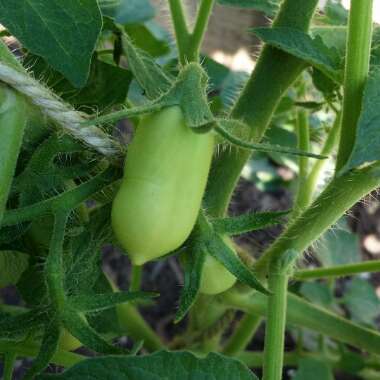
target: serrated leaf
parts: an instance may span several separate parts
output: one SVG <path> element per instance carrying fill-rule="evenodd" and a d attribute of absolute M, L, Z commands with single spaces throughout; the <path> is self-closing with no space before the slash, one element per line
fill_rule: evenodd
<path fill-rule="evenodd" d="M 217 0 L 218 4 L 241 8 L 245 8 L 252 9 L 263 12 L 269 16 L 274 16 L 279 8 L 279 0 Z"/>
<path fill-rule="evenodd" d="M 327 283 L 315 282 L 306 282 L 301 285 L 300 293 L 306 298 L 314 304 L 316 304 L 326 308 L 331 308 L 334 302 L 334 296 L 331 289 Z"/>
<path fill-rule="evenodd" d="M 250 213 L 234 217 L 210 220 L 216 232 L 223 234 L 227 234 L 232 236 L 237 235 L 256 230 L 258 230 L 281 223 L 281 219 L 285 216 L 289 214 L 289 211 L 281 211 L 277 212 Z"/>
<path fill-rule="evenodd" d="M 155 10 L 151 4 L 149 0 L 101 0 L 99 1 L 102 13 L 115 19 L 116 22 L 123 25 L 130 24 L 135 24 L 143 22 L 153 18 L 155 15 Z"/>
<path fill-rule="evenodd" d="M 252 30 L 256 36 L 266 43 L 301 59 L 320 70 L 331 79 L 337 83 L 341 83 L 343 79 L 343 69 L 341 65 L 341 60 L 340 56 L 336 50 L 332 48 L 328 48 L 324 43 L 321 37 L 317 36 L 313 39 L 306 33 L 296 29 L 285 27 L 275 27 L 273 28 L 256 28 Z"/>
<path fill-rule="evenodd" d="M 375 161 L 380 160 L 380 136 L 379 132 L 380 126 L 380 66 L 378 66 L 373 68 L 368 77 L 364 92 L 360 118 L 358 122 L 355 143 L 352 152 L 348 161 L 339 173 L 341 174 L 353 168 Z"/>
<path fill-rule="evenodd" d="M 37 375 L 43 371 L 49 364 L 52 358 L 56 352 L 58 348 L 60 336 L 60 325 L 55 321 L 49 321 L 49 325 L 46 325 L 46 329 L 43 336 L 41 344 L 40 349 L 31 367 L 27 372 L 24 378 L 26 380 L 31 380 Z"/>
<path fill-rule="evenodd" d="M 118 304 L 125 303 L 132 301 L 141 300 L 145 300 L 150 299 L 157 296 L 157 293 L 139 292 L 117 292 L 115 293 L 96 294 L 84 295 L 80 295 L 74 296 L 69 298 L 69 302 L 72 307 L 79 312 L 90 312 L 99 311 L 111 308 Z"/>
<path fill-rule="evenodd" d="M 157 99 L 171 87 L 172 83 L 172 79 L 153 59 L 150 55 L 140 49 L 136 48 L 130 38 L 124 33 L 122 37 L 123 46 L 128 62 L 129 67 L 137 81 L 144 90 L 148 99 Z"/>
<path fill-rule="evenodd" d="M 268 290 L 263 286 L 257 278 L 254 272 L 247 267 L 227 244 L 223 240 L 219 235 L 214 233 L 204 242 L 207 252 L 217 260 L 241 282 L 260 292 L 265 294 L 269 294 Z"/>
<path fill-rule="evenodd" d="M 150 355 L 140 356 L 114 357 L 105 357 L 89 359 L 81 362 L 67 370 L 63 374 L 42 376 L 37 379 L 41 380 L 46 379 L 69 380 L 81 380 L 86 377 L 90 373 L 96 373 L 97 378 L 106 378 L 109 380 L 129 380 L 133 379 L 156 380 L 183 380 L 187 379 L 208 380 L 258 380 L 256 376 L 243 364 L 235 359 L 214 353 L 210 353 L 205 357 L 199 358 L 188 352 L 173 352 L 161 351 Z"/>
<path fill-rule="evenodd" d="M 122 354 L 126 352 L 120 348 L 114 346 L 109 343 L 98 334 L 87 322 L 85 317 L 74 310 L 67 308 L 62 316 L 62 321 L 66 329 L 85 346 L 98 353 L 107 354 Z"/>
<path fill-rule="evenodd" d="M 10 251 L 0 251 L 0 288 L 8 286 L 17 284 L 23 273 L 27 269 L 29 261 L 29 257 L 24 253 L 16 251 Z"/>
<path fill-rule="evenodd" d="M 179 305 L 175 318 L 176 323 L 182 320 L 195 302 L 200 286 L 202 274 L 202 270 L 205 259 L 206 253 L 202 245 L 193 241 L 193 245 L 181 255 L 181 261 L 184 271 L 184 283 L 180 298 Z"/>
<path fill-rule="evenodd" d="M 299 367 L 293 379 L 294 380 L 335 380 L 331 369 L 328 364 L 317 359 L 311 358 L 308 358 L 299 360 Z"/>
<path fill-rule="evenodd" d="M 82 87 L 86 82 L 89 72 L 91 57 L 101 29 L 102 24 L 101 15 L 96 0 L 67 0 L 63 2 L 59 0 L 0 0 L 0 21 L 22 44 L 26 48 L 35 54 L 43 57 L 53 67 L 64 75 L 75 87 Z"/>

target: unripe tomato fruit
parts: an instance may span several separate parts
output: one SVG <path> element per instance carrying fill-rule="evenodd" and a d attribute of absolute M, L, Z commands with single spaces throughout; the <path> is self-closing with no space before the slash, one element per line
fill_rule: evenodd
<path fill-rule="evenodd" d="M 177 106 L 173 106 L 151 115 L 145 117 L 140 123 L 128 151 L 122 184 L 113 202 L 112 217 L 112 224 L 115 235 L 130 257 L 133 264 L 141 265 L 151 260 L 162 256 L 178 248 L 187 238 L 192 230 L 197 218 L 206 184 L 214 148 L 214 136 L 212 132 L 201 134 L 194 133 L 185 123 L 181 109 Z"/>
<path fill-rule="evenodd" d="M 235 276 L 226 269 L 222 264 L 209 254 L 206 254 L 205 261 L 203 267 L 201 278 L 200 287 L 199 291 L 204 294 L 211 295 L 215 295 L 223 292 L 227 290 L 233 286 L 237 280 Z M 225 237 L 224 240 L 236 254 L 233 244 L 229 238 Z"/>

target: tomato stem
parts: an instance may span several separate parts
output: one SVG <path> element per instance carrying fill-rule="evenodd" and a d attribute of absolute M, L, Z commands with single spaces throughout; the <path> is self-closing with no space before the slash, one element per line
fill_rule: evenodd
<path fill-rule="evenodd" d="M 180 63 L 183 65 L 185 65 L 187 61 L 187 51 L 189 40 L 190 34 L 188 29 L 183 7 L 182 5 L 181 0 L 169 0 L 169 5 L 176 38 L 177 45 Z"/>
<path fill-rule="evenodd" d="M 349 19 L 348 36 L 346 52 L 346 60 L 344 86 L 343 108 L 341 137 L 339 147 L 336 170 L 339 171 L 349 159 L 355 142 L 357 126 L 361 110 L 362 100 L 365 83 L 368 76 L 371 50 L 372 32 L 372 24 L 373 0 L 352 0 Z"/>
<path fill-rule="evenodd" d="M 131 269 L 130 280 L 130 284 L 129 291 L 132 292 L 139 291 L 141 287 L 142 274 L 143 270 L 143 266 L 132 265 Z"/>
<path fill-rule="evenodd" d="M 355 274 L 375 272 L 380 272 L 380 260 L 374 260 L 372 261 L 362 262 L 358 263 L 335 266 L 324 268 L 309 269 L 305 270 L 300 270 L 295 273 L 293 277 L 298 280 L 308 280 L 324 278 L 333 278 L 337 277 L 350 276 Z"/>

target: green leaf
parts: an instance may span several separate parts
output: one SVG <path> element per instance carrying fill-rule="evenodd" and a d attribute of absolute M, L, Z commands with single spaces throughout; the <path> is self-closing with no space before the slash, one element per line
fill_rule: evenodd
<path fill-rule="evenodd" d="M 244 214 L 237 217 L 224 218 L 211 220 L 211 222 L 216 232 L 221 233 L 219 234 L 237 235 L 256 230 L 258 230 L 281 223 L 281 219 L 285 216 L 289 214 L 289 211 L 281 211 L 279 212 L 274 212 L 252 213 Z"/>
<path fill-rule="evenodd" d="M 245 265 L 235 253 L 223 240 L 217 233 L 213 233 L 204 243 L 208 253 L 221 263 L 229 271 L 241 282 L 265 294 L 269 294 L 268 290 L 262 285 L 256 277 L 255 273 Z"/>
<path fill-rule="evenodd" d="M 279 0 L 217 0 L 219 4 L 224 5 L 242 8 L 252 9 L 263 12 L 269 16 L 274 16 L 279 8 Z"/>
<path fill-rule="evenodd" d="M 118 292 L 116 293 L 93 294 L 87 295 L 80 295 L 74 296 L 69 298 L 70 305 L 75 309 L 80 312 L 92 312 L 99 311 L 111 308 L 118 304 L 125 303 L 132 301 L 141 300 L 145 300 L 150 299 L 157 296 L 157 293 L 139 292 Z"/>
<path fill-rule="evenodd" d="M 126 25 L 127 24 L 135 24 L 152 19 L 155 15 L 155 8 L 151 5 L 150 0 L 100 0 L 99 2 L 103 14 L 114 18 L 117 23 Z"/>
<path fill-rule="evenodd" d="M 121 354 L 126 352 L 119 348 L 114 346 L 109 343 L 98 334 L 96 330 L 89 325 L 85 317 L 74 310 L 66 308 L 62 317 L 64 326 L 68 331 L 84 345 L 90 349 L 98 353 L 109 354 Z"/>
<path fill-rule="evenodd" d="M 307 358 L 299 360 L 299 368 L 296 373 L 292 380 L 334 380 L 333 372 L 328 364 L 322 361 L 312 358 Z"/>
<path fill-rule="evenodd" d="M 327 231 L 320 239 L 314 247 L 315 254 L 322 264 L 322 265 L 327 267 L 332 266 L 343 265 L 358 262 L 361 260 L 358 236 L 349 231 L 345 219 L 342 219 L 334 228 Z"/>
<path fill-rule="evenodd" d="M 52 358 L 57 351 L 60 337 L 60 325 L 55 321 L 49 321 L 49 325 L 46 325 L 46 329 L 43 336 L 41 344 L 40 349 L 31 367 L 27 372 L 24 378 L 26 380 L 32 380 L 37 375 L 43 371 L 49 364 Z"/>
<path fill-rule="evenodd" d="M 184 285 L 182 290 L 178 309 L 175 318 L 175 323 L 179 322 L 183 319 L 194 303 L 196 299 L 200 286 L 203 266 L 205 259 L 206 252 L 202 245 L 195 242 L 190 242 L 191 246 L 181 255 L 181 261 L 184 271 Z"/>
<path fill-rule="evenodd" d="M 380 66 L 373 68 L 369 75 L 364 92 L 363 100 L 360 117 L 358 123 L 355 143 L 351 155 L 346 164 L 342 169 L 340 173 L 344 173 L 346 171 L 364 164 L 379 160 L 380 160 L 380 136 L 379 132 L 380 120 Z"/>
<path fill-rule="evenodd" d="M 345 372 L 347 372 L 353 374 L 357 374 L 362 370 L 365 368 L 365 360 L 361 354 L 355 352 L 349 351 L 345 351 L 347 352 L 343 352 L 339 361 L 338 366 L 340 368 Z"/>
<path fill-rule="evenodd" d="M 24 271 L 28 268 L 29 257 L 24 253 L 16 251 L 0 251 L 0 288 L 2 288 L 11 285 L 16 285 Z"/>
<path fill-rule="evenodd" d="M 147 97 L 151 99 L 157 99 L 164 93 L 169 90 L 172 84 L 172 78 L 155 62 L 151 56 L 144 51 L 134 46 L 130 38 L 125 33 L 122 38 L 123 47 L 128 60 L 129 67 L 137 81 L 145 91 Z"/>
<path fill-rule="evenodd" d="M 140 356 L 114 357 L 93 358 L 81 362 L 67 370 L 63 374 L 40 377 L 39 380 L 47 379 L 68 380 L 80 380 L 87 377 L 89 373 L 96 373 L 96 377 L 100 379 L 117 380 L 164 380 L 184 380 L 188 379 L 205 380 L 257 380 L 257 378 L 247 367 L 237 360 L 214 353 L 209 354 L 203 358 L 199 358 L 188 352 L 172 352 L 162 351 L 150 355 Z"/>
<path fill-rule="evenodd" d="M 334 297 L 332 293 L 331 289 L 328 284 L 324 283 L 316 282 L 306 282 L 301 285 L 300 293 L 306 298 L 313 303 L 324 307 L 328 309 L 333 305 L 334 301 Z"/>
<path fill-rule="evenodd" d="M 65 76 L 75 87 L 81 87 L 85 85 L 89 72 L 91 57 L 101 29 L 102 24 L 101 15 L 96 0 L 83 0 L 79 2 L 75 0 L 30 0 L 0 0 L 0 21 L 22 44 L 26 48 L 33 53 L 42 57 L 54 68 Z"/>
<path fill-rule="evenodd" d="M 307 34 L 297 29 L 280 27 L 275 27 L 273 28 L 257 28 L 253 29 L 254 34 L 266 43 L 301 59 L 320 70 L 331 79 L 336 82 L 341 83 L 343 79 L 343 74 L 340 55 L 338 53 L 334 48 L 328 48 L 324 43 L 321 37 L 318 36 L 313 39 Z"/>
<path fill-rule="evenodd" d="M 373 286 L 368 281 L 358 278 L 354 278 L 350 284 L 347 291 L 345 292 L 343 300 L 351 315 L 351 317 L 354 321 L 376 327 L 375 320 L 380 314 L 380 301 Z"/>

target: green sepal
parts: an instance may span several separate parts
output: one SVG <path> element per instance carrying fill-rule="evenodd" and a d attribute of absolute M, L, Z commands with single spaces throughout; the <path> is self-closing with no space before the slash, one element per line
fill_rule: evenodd
<path fill-rule="evenodd" d="M 25 375 L 24 380 L 31 380 L 37 375 L 41 373 L 50 363 L 52 358 L 57 351 L 61 334 L 61 328 L 59 322 L 55 320 L 48 322 L 45 326 L 45 330 L 43 336 L 39 352 L 34 361 L 32 365 Z"/>
<path fill-rule="evenodd" d="M 254 143 L 246 141 L 232 134 L 230 130 L 238 129 L 240 133 L 240 131 L 249 129 L 249 127 L 241 121 L 237 120 L 229 119 L 217 119 L 214 129 L 216 132 L 231 144 L 240 148 L 248 150 L 255 150 L 261 152 L 273 152 L 313 158 L 320 159 L 325 159 L 329 157 L 309 152 L 302 151 L 297 149 L 274 145 L 262 143 Z"/>
<path fill-rule="evenodd" d="M 129 67 L 137 81 L 145 92 L 146 96 L 150 99 L 156 99 L 169 90 L 174 79 L 162 69 L 154 60 L 151 56 L 142 50 L 134 46 L 130 38 L 124 33 L 122 36 L 122 45 L 128 60 Z"/>
<path fill-rule="evenodd" d="M 191 241 L 192 245 L 184 252 L 182 253 L 180 257 L 184 272 L 184 283 L 180 298 L 179 307 L 176 313 L 174 322 L 177 323 L 182 320 L 193 305 L 195 301 L 199 291 L 201 280 L 203 265 L 205 261 L 206 251 L 202 245 L 196 241 Z"/>
<path fill-rule="evenodd" d="M 117 292 L 115 293 L 94 294 L 90 295 L 81 295 L 73 296 L 69 298 L 69 302 L 72 308 L 73 308 L 79 312 L 95 312 L 105 310 L 113 307 L 118 304 L 134 301 L 144 300 L 159 296 L 157 293 L 141 292 Z"/>
<path fill-rule="evenodd" d="M 102 337 L 98 334 L 96 330 L 91 327 L 84 316 L 71 308 L 67 307 L 66 308 L 63 313 L 62 317 L 62 321 L 64 326 L 69 332 L 72 335 L 80 341 L 84 345 L 90 349 L 98 353 L 107 354 L 128 354 L 125 350 L 114 346 L 109 343 Z"/>
<path fill-rule="evenodd" d="M 244 264 L 241 260 L 235 253 L 223 240 L 220 235 L 214 233 L 205 243 L 206 248 L 208 253 L 216 259 L 242 283 L 264 294 L 269 295 L 270 293 L 261 283 L 257 278 L 255 273 Z"/>
<path fill-rule="evenodd" d="M 262 229 L 274 225 L 279 224 L 284 216 L 288 215 L 290 211 L 281 211 L 277 212 L 249 213 L 234 217 L 214 219 L 211 222 L 216 232 L 222 234 L 226 234 L 232 236 L 242 234 L 248 232 Z"/>

